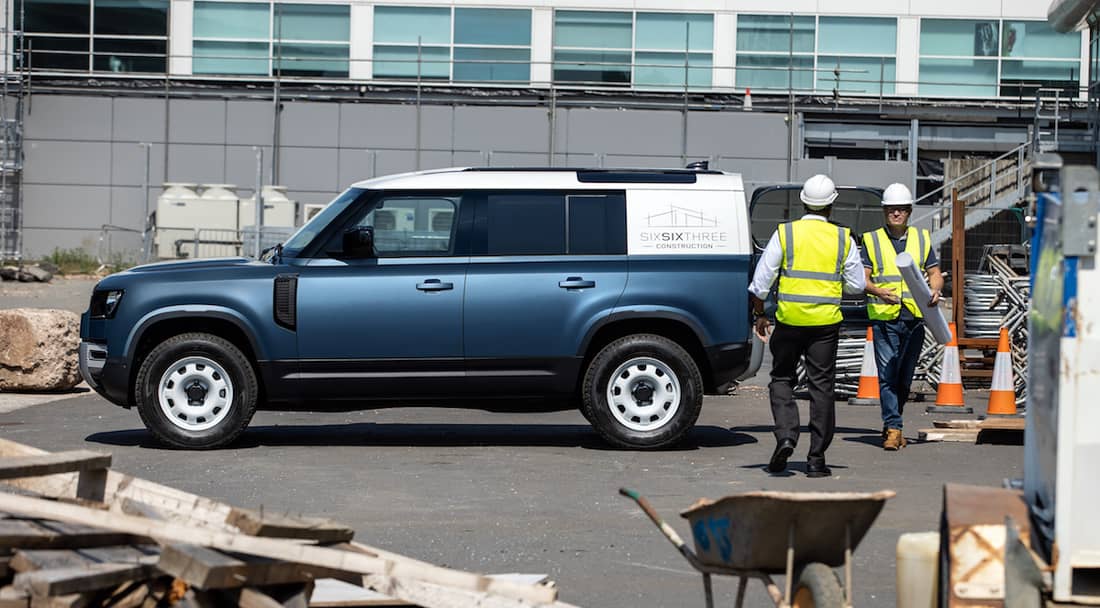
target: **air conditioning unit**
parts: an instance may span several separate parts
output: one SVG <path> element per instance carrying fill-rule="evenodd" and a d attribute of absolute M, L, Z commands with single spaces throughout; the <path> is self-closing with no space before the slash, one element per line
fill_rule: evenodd
<path fill-rule="evenodd" d="M 415 209 L 411 208 L 397 207 L 390 207 L 388 206 L 374 211 L 374 226 L 377 231 L 393 231 L 410 232 L 416 229 L 416 216 Z"/>
<path fill-rule="evenodd" d="M 428 215 L 429 219 L 428 224 L 428 230 L 432 232 L 441 232 L 450 233 L 454 220 L 454 210 L 450 208 L 436 208 L 428 210 Z"/>
<path fill-rule="evenodd" d="M 303 224 L 308 222 L 327 207 L 327 204 L 305 204 L 303 210 Z"/>

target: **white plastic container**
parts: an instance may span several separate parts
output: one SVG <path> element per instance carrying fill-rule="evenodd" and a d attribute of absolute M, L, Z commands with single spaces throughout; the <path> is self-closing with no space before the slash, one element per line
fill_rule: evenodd
<path fill-rule="evenodd" d="M 940 541 L 940 536 L 938 532 L 906 533 L 899 537 L 896 550 L 896 587 L 898 608 L 936 608 L 938 601 L 938 576 Z"/>
<path fill-rule="evenodd" d="M 263 221 L 265 227 L 282 228 L 293 228 L 296 224 L 296 203 L 286 196 L 287 188 L 283 186 L 269 185 L 263 187 L 264 216 Z M 239 227 L 254 226 L 256 222 L 255 213 L 255 195 L 240 200 L 237 222 Z"/>
<path fill-rule="evenodd" d="M 196 190 L 197 184 L 191 183 L 170 183 L 163 183 L 164 190 L 158 197 L 156 215 L 155 249 L 157 257 L 163 259 L 176 258 L 175 241 L 194 237 L 193 225 L 198 219 L 200 196 Z"/>

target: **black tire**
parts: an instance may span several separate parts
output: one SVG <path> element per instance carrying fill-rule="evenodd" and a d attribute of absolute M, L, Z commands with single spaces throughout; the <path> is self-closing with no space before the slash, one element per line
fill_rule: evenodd
<path fill-rule="evenodd" d="M 615 447 L 650 449 L 668 447 L 681 441 L 696 423 L 702 406 L 703 390 L 702 376 L 695 362 L 687 351 L 677 343 L 658 335 L 636 334 L 618 339 L 605 346 L 590 362 L 586 371 L 582 388 L 582 409 L 585 416 L 604 439 Z M 612 376 L 622 365 L 638 357 L 655 360 L 671 372 L 679 386 L 679 399 L 668 418 L 652 429 L 631 428 L 618 419 L 607 396 Z M 635 418 L 636 425 L 653 423 Z M 620 407 L 620 416 L 627 416 Z M 651 407 L 661 405 L 654 403 Z"/>
<path fill-rule="evenodd" d="M 845 604 L 842 586 L 834 570 L 822 563 L 815 562 L 807 565 L 802 569 L 792 600 L 792 608 L 842 608 Z"/>
<path fill-rule="evenodd" d="M 138 411 L 144 424 L 157 440 L 171 447 L 187 449 L 212 449 L 226 446 L 238 438 L 248 425 L 257 407 L 258 384 L 255 372 L 248 358 L 232 343 L 220 337 L 204 333 L 187 333 L 168 338 L 152 349 L 141 362 L 135 381 L 135 398 Z M 201 357 L 214 363 L 225 371 L 226 381 L 232 392 L 227 411 L 213 427 L 198 430 L 187 429 L 169 419 L 159 400 L 160 382 L 172 366 L 191 357 Z M 221 410 L 214 410 L 215 417 Z M 207 422 L 199 417 L 201 423 Z"/>

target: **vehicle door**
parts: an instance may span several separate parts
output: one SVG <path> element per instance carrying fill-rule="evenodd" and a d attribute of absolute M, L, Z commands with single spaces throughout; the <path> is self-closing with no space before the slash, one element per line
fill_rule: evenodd
<path fill-rule="evenodd" d="M 501 192 L 482 192 L 477 198 L 465 300 L 464 341 L 470 387 L 477 393 L 490 386 L 497 395 L 573 392 L 581 362 L 579 348 L 587 332 L 614 308 L 625 286 L 627 273 L 625 192 L 619 191 L 572 192 Z"/>
<path fill-rule="evenodd" d="M 459 228 L 463 202 L 459 194 L 381 193 L 348 218 L 329 240 L 324 252 L 301 269 L 298 287 L 298 313 L 299 369 L 303 398 L 360 398 L 448 394 L 461 386 L 464 375 L 463 365 L 462 316 L 467 260 Z M 350 255 L 341 241 L 344 234 L 369 228 L 373 229 L 373 250 L 364 255 Z"/>

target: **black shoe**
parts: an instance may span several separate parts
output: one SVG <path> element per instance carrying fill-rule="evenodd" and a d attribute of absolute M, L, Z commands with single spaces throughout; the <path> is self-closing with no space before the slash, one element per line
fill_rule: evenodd
<path fill-rule="evenodd" d="M 831 469 L 829 469 L 824 462 L 818 463 L 807 463 L 807 477 L 812 478 L 818 478 L 831 476 Z"/>
<path fill-rule="evenodd" d="M 793 453 L 795 446 L 795 442 L 789 439 L 784 439 L 779 441 L 772 455 L 767 467 L 767 471 L 774 474 L 781 473 L 785 471 L 787 467 L 787 460 Z"/>

